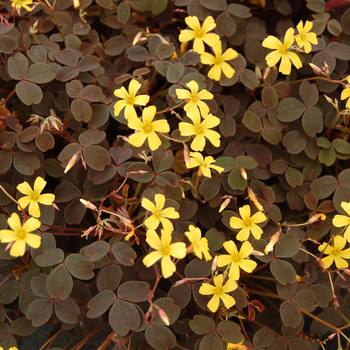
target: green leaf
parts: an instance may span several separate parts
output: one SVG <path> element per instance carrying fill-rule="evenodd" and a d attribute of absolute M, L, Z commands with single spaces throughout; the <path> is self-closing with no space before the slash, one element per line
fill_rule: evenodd
<path fill-rule="evenodd" d="M 199 258 L 194 258 L 187 264 L 184 272 L 186 277 L 189 278 L 200 278 L 200 276 L 205 277 L 210 275 L 211 271 L 212 261 L 208 261 L 197 259 Z"/>
<path fill-rule="evenodd" d="M 189 325 L 194 333 L 201 335 L 207 334 L 211 332 L 215 329 L 215 322 L 209 317 L 201 315 L 197 315 L 195 316 L 194 316 L 193 320 L 189 321 Z"/>
<path fill-rule="evenodd" d="M 241 332 L 240 333 L 241 327 L 234 322 L 227 320 L 219 322 L 219 323 L 217 327 L 217 331 L 219 335 L 225 339 L 226 341 L 237 344 L 241 342 L 244 338 Z"/>
<path fill-rule="evenodd" d="M 295 327 L 299 325 L 302 320 L 302 315 L 298 307 L 291 301 L 287 301 L 289 300 L 283 302 L 280 306 L 280 313 L 282 321 L 284 325 L 289 326 Z"/>
<path fill-rule="evenodd" d="M 65 49 L 62 51 L 58 51 L 54 53 L 54 58 L 55 56 L 56 61 L 66 66 L 74 68 L 77 66 L 79 59 L 79 58 L 78 54 L 74 51 L 70 49 Z"/>
<path fill-rule="evenodd" d="M 221 158 L 217 158 L 215 164 L 216 165 L 224 168 L 223 174 L 224 173 L 231 171 L 235 165 L 235 161 L 233 158 L 229 157 L 219 157 Z"/>
<path fill-rule="evenodd" d="M 268 327 L 266 326 L 257 331 L 254 335 L 253 340 L 253 344 L 256 346 L 265 347 L 263 348 L 270 346 L 273 342 L 275 338 L 275 332 Z"/>
<path fill-rule="evenodd" d="M 174 156 L 172 151 L 168 150 L 164 151 L 164 150 L 160 148 L 155 151 L 152 152 L 152 161 L 155 173 L 160 173 L 171 168 L 174 163 Z"/>
<path fill-rule="evenodd" d="M 302 117 L 302 124 L 303 128 L 307 135 L 311 136 L 309 137 L 314 137 L 317 133 L 321 133 L 323 129 L 323 116 L 321 110 L 317 107 L 309 107 L 304 113 Z"/>
<path fill-rule="evenodd" d="M 41 163 L 38 157 L 34 154 L 26 152 L 15 152 L 13 155 L 13 164 L 15 168 L 20 174 L 27 175 L 32 175 L 34 174 L 34 170 L 39 169 L 41 165 Z"/>
<path fill-rule="evenodd" d="M 188 304 L 190 302 L 191 296 L 191 288 L 190 283 L 186 282 L 182 284 L 177 286 L 176 284 L 172 285 L 168 293 L 167 297 L 172 299 L 174 304 L 178 306 L 179 306 L 180 309 L 184 309 Z"/>
<path fill-rule="evenodd" d="M 50 149 L 53 149 L 55 145 L 55 140 L 51 133 L 45 131 L 40 134 L 37 135 L 35 139 L 35 143 L 37 147 L 41 152 L 45 152 Z"/>
<path fill-rule="evenodd" d="M 236 122 L 234 118 L 228 117 L 223 119 L 222 119 L 219 125 L 220 133 L 225 137 L 234 136 L 236 133 Z"/>
<path fill-rule="evenodd" d="M 312 83 L 309 83 L 308 81 L 304 81 L 300 84 L 299 89 L 299 93 L 304 103 L 309 107 L 316 105 L 319 99 L 319 92 L 316 84 Z"/>
<path fill-rule="evenodd" d="M 127 171 L 129 172 L 133 172 L 130 176 L 131 179 L 137 182 L 146 183 L 150 182 L 154 176 L 154 172 L 153 171 L 147 164 L 139 162 L 135 162 L 128 167 Z M 144 173 L 138 174 L 137 172 L 139 171 L 146 172 Z"/>
<path fill-rule="evenodd" d="M 178 185 L 178 179 L 177 175 L 173 172 L 169 171 L 166 171 L 156 176 L 156 182 L 160 187 L 164 187 L 168 185 L 171 187 L 177 187 Z"/>
<path fill-rule="evenodd" d="M 65 265 L 70 273 L 75 277 L 81 280 L 88 280 L 94 277 L 94 271 L 93 273 L 94 266 L 92 262 L 85 260 L 85 259 L 82 255 L 78 254 L 71 254 L 66 257 L 65 261 Z"/>
<path fill-rule="evenodd" d="M 221 188 L 221 182 L 219 178 L 218 177 L 214 177 L 210 178 L 205 177 L 200 185 L 199 189 L 199 193 L 205 197 L 203 198 L 207 201 L 214 199 L 219 192 Z"/>
<path fill-rule="evenodd" d="M 330 175 L 325 175 L 312 182 L 310 185 L 310 189 L 315 193 L 320 200 L 324 199 L 330 196 L 334 191 L 337 187 L 338 183 L 335 177 L 334 177 Z"/>
<path fill-rule="evenodd" d="M 32 326 L 37 327 L 39 327 L 45 324 L 50 318 L 52 314 L 53 302 L 51 299 L 39 299 L 34 301 L 28 306 L 27 311 L 26 317 L 32 322 Z"/>
<path fill-rule="evenodd" d="M 297 154 L 303 151 L 305 148 L 307 144 L 307 140 L 305 135 L 299 131 L 293 130 L 286 134 L 283 139 L 283 146 L 287 149 L 288 153 L 293 154 Z"/>
<path fill-rule="evenodd" d="M 242 124 L 248 128 L 250 130 L 254 132 L 260 132 L 262 128 L 262 123 L 261 119 L 256 113 L 251 111 L 248 111 L 244 113 L 244 116 L 242 120 Z"/>
<path fill-rule="evenodd" d="M 153 303 L 156 305 L 161 309 L 162 309 L 167 316 L 170 325 L 174 323 L 178 318 L 180 314 L 180 308 L 178 305 L 174 304 L 173 300 L 169 298 L 159 298 Z M 151 321 L 153 325 L 162 325 L 160 326 L 166 325 L 159 315 L 158 308 L 154 308 L 154 310 Z"/>
<path fill-rule="evenodd" d="M 94 262 L 100 260 L 109 252 L 110 248 L 109 244 L 107 242 L 103 241 L 96 241 L 87 246 L 84 250 L 84 255 L 86 260 L 92 262 Z"/>
<path fill-rule="evenodd" d="M 42 298 L 50 298 L 49 294 L 48 294 L 46 286 L 46 282 L 48 277 L 48 275 L 44 274 L 39 274 L 41 275 L 32 278 L 31 283 L 31 288 L 34 294 L 39 297 Z"/>
<path fill-rule="evenodd" d="M 8 35 L 4 35 L 0 36 L 0 52 L 7 54 L 12 54 L 14 49 L 15 50 L 18 46 L 17 40 L 15 37 Z"/>
<path fill-rule="evenodd" d="M 262 137 L 268 142 L 273 145 L 278 145 L 282 140 L 283 139 L 283 135 L 281 131 L 276 128 L 272 127 L 264 127 L 262 131 Z"/>
<path fill-rule="evenodd" d="M 305 110 L 305 105 L 301 102 L 294 98 L 286 98 L 279 102 L 279 103 L 276 109 L 278 113 L 277 117 L 280 121 L 285 122 L 291 122 L 296 120 L 299 119 L 302 114 Z"/>
<path fill-rule="evenodd" d="M 111 291 L 115 290 L 118 286 L 120 282 L 123 275 L 122 269 L 117 265 L 110 265 L 106 266 L 100 270 L 97 276 L 96 283 L 97 287 L 100 291 L 105 290 L 111 290 Z"/>
<path fill-rule="evenodd" d="M 73 299 L 69 297 L 63 300 L 59 297 L 55 299 L 54 304 L 55 315 L 63 322 L 69 324 L 75 324 L 77 321 L 77 317 L 80 313 L 80 309 L 77 305 L 73 300 Z"/>
<path fill-rule="evenodd" d="M 167 69 L 166 77 L 169 83 L 177 83 L 182 77 L 185 71 L 185 68 L 183 64 L 179 62 L 178 62 L 173 65 L 170 65 Z"/>
<path fill-rule="evenodd" d="M 296 279 L 296 273 L 294 268 L 289 262 L 282 260 L 278 259 L 271 261 L 270 268 L 271 272 L 280 284 L 285 285 L 288 283 L 293 283 Z"/>
<path fill-rule="evenodd" d="M 222 12 L 216 19 L 216 25 L 217 23 L 215 30 L 217 34 L 221 37 L 226 36 L 226 37 L 230 37 L 235 34 L 236 28 L 236 24 L 229 14 L 226 12 Z"/>
<path fill-rule="evenodd" d="M 258 165 L 258 164 L 254 159 L 253 157 L 249 156 L 238 156 L 235 160 L 237 166 L 240 167 L 251 170 L 255 169 Z"/>
<path fill-rule="evenodd" d="M 143 62 L 147 60 L 149 56 L 149 53 L 145 47 L 139 45 L 135 45 L 128 48 L 127 52 L 127 56 L 131 61 L 138 62 Z"/>
<path fill-rule="evenodd" d="M 61 249 L 55 248 L 50 248 L 43 250 L 40 255 L 36 256 L 35 261 L 38 266 L 42 267 L 46 267 L 61 263 L 63 261 L 64 257 L 64 253 Z"/>
<path fill-rule="evenodd" d="M 18 296 L 21 289 L 21 285 L 19 282 L 15 281 L 11 281 L 0 288 L 0 303 L 3 304 L 8 304 L 14 301 L 17 297 Z"/>
<path fill-rule="evenodd" d="M 55 78 L 56 74 L 52 69 L 51 65 L 50 64 L 42 63 L 35 63 L 30 66 L 25 75 L 25 79 L 38 84 L 45 84 L 51 81 Z"/>
<path fill-rule="evenodd" d="M 235 190 L 240 189 L 240 190 L 244 190 L 246 188 L 247 184 L 247 180 L 246 180 L 241 176 L 239 168 L 234 168 L 230 173 L 228 177 L 228 183 L 231 188 Z"/>
<path fill-rule="evenodd" d="M 102 92 L 102 88 L 98 86 L 94 85 L 87 85 L 83 90 L 80 97 L 85 100 L 89 101 L 90 102 L 99 102 L 103 101 L 106 97 Z"/>
<path fill-rule="evenodd" d="M 230 4 L 227 8 L 228 12 L 237 17 L 242 18 L 248 18 L 252 17 L 252 14 L 250 12 L 250 8 L 246 6 L 239 4 Z"/>
<path fill-rule="evenodd" d="M 331 54 L 338 59 L 348 61 L 350 60 L 350 47 L 347 45 L 337 42 L 330 42 L 332 43 L 328 44 L 327 49 L 330 53 Z"/>
<path fill-rule="evenodd" d="M 111 147 L 109 150 L 109 152 L 111 156 L 117 165 L 121 164 L 122 163 L 132 157 L 133 153 L 131 148 L 128 148 L 124 149 L 120 146 L 116 146 L 118 147 Z M 160 171 L 155 170 L 158 172 Z"/>
<path fill-rule="evenodd" d="M 160 60 L 162 60 L 166 59 L 170 57 L 174 54 L 175 50 L 175 47 L 172 45 L 164 43 L 162 43 L 158 45 L 156 51 L 157 51 L 157 55 Z"/>
<path fill-rule="evenodd" d="M 13 334 L 21 336 L 26 336 L 32 334 L 36 329 L 36 327 L 32 326 L 31 321 L 24 317 L 21 317 L 14 320 L 11 325 L 11 330 L 13 333 Z"/>
<path fill-rule="evenodd" d="M 224 350 L 223 342 L 219 336 L 214 332 L 213 332 L 209 334 L 208 334 L 202 338 L 202 339 L 199 346 L 199 350 L 210 350 L 214 349 L 219 350 Z"/>
<path fill-rule="evenodd" d="M 332 141 L 332 145 L 336 151 L 337 152 L 348 155 L 350 155 L 350 145 L 347 141 L 337 138 Z"/>
<path fill-rule="evenodd" d="M 23 79 L 24 76 L 27 71 L 29 65 L 28 60 L 22 53 L 17 53 L 14 57 L 10 57 L 8 60 L 8 72 L 11 78 L 15 80 L 19 80 Z"/>
<path fill-rule="evenodd" d="M 77 121 L 82 121 L 86 123 L 91 119 L 92 115 L 92 109 L 91 107 L 85 100 L 81 99 L 76 99 L 72 101 L 71 106 L 71 110 L 74 117 Z"/>
<path fill-rule="evenodd" d="M 104 170 L 106 165 L 110 164 L 111 160 L 110 156 L 107 150 L 100 146 L 95 146 L 86 146 L 83 150 L 84 158 L 88 166 L 95 170 L 99 171 L 103 171 Z"/>
<path fill-rule="evenodd" d="M 46 49 L 42 46 L 37 45 L 33 45 L 30 49 L 26 51 L 29 58 L 34 62 L 38 62 L 45 63 L 47 60 L 47 53 Z"/>
<path fill-rule="evenodd" d="M 89 310 L 86 315 L 89 318 L 96 318 L 104 314 L 107 310 L 114 302 L 116 300 L 116 296 L 112 291 L 108 290 L 103 290 L 92 298 L 87 305 L 87 306 Z"/>
<path fill-rule="evenodd" d="M 33 104 L 39 104 L 41 101 L 43 97 L 43 93 L 40 87 L 37 85 L 27 81 L 22 81 L 18 82 L 15 88 L 17 96 L 18 96 L 21 101 L 25 104 L 29 106 Z"/>
<path fill-rule="evenodd" d="M 289 167 L 286 171 L 285 176 L 286 180 L 290 186 L 294 188 L 303 184 L 303 176 L 301 172 L 295 168 Z"/>
<path fill-rule="evenodd" d="M 176 345 L 176 338 L 172 331 L 168 328 L 163 326 L 155 325 L 152 325 L 148 326 L 145 333 L 145 337 L 147 342 L 153 349 L 158 350 L 167 350 L 170 348 L 174 348 Z"/>
<path fill-rule="evenodd" d="M 118 294 L 118 297 L 127 301 L 134 302 L 139 302 L 146 301 L 149 299 L 150 295 L 150 287 L 148 283 L 143 281 L 126 281 L 119 286 L 117 294 Z"/>
<path fill-rule="evenodd" d="M 108 317 L 110 325 L 114 331 L 123 336 L 124 336 L 131 330 L 136 330 L 139 328 L 141 321 L 140 315 L 138 311 L 134 305 L 126 301 L 122 300 L 116 300 L 109 313 L 109 317 Z M 149 328 L 151 327 L 147 327 L 146 335 Z M 173 347 L 176 345 L 176 339 L 175 344 L 170 347 Z M 121 319 L 124 322 L 120 322 Z M 158 327 L 156 326 L 150 326 L 153 327 Z"/>
<path fill-rule="evenodd" d="M 210 10 L 215 11 L 222 11 L 226 10 L 226 1 L 224 0 L 201 0 L 201 5 Z"/>
<path fill-rule="evenodd" d="M 50 273 L 47 279 L 46 284 L 47 290 L 51 298 L 55 298 L 59 297 L 64 300 L 68 297 L 72 290 L 73 286 L 73 280 L 66 267 L 62 264 L 60 264 Z"/>
<path fill-rule="evenodd" d="M 118 14 L 118 21 L 124 24 L 129 20 L 130 14 L 130 7 L 128 3 L 127 2 L 123 2 L 119 4 L 118 9 L 117 16 Z"/>
<path fill-rule="evenodd" d="M 308 289 L 303 289 L 305 290 L 302 290 L 293 297 L 293 301 L 302 309 L 308 312 L 312 312 L 314 311 L 316 307 L 314 301 L 315 300 L 315 296 L 314 292 Z"/>
<path fill-rule="evenodd" d="M 10 151 L 6 151 L 0 150 L 0 174 L 3 174 L 7 172 L 10 168 L 12 164 L 12 155 Z"/>
<path fill-rule="evenodd" d="M 321 149 L 319 153 L 319 161 L 321 164 L 325 164 L 328 167 L 334 164 L 336 160 L 337 157 L 335 151 L 333 147 L 332 147 L 325 149 Z"/>
<path fill-rule="evenodd" d="M 275 256 L 278 258 L 286 258 L 291 257 L 298 253 L 300 248 L 300 242 L 296 240 L 294 240 L 294 238 L 293 234 L 289 233 L 288 233 L 281 236 L 278 243 L 275 246 Z"/>
<path fill-rule="evenodd" d="M 137 255 L 135 251 L 126 243 L 122 242 L 118 242 L 112 246 L 112 251 L 115 257 L 118 261 L 119 263 L 125 266 L 130 266 L 134 265 L 134 260 L 136 259 Z"/>
<path fill-rule="evenodd" d="M 259 82 L 255 74 L 252 70 L 248 69 L 242 69 L 242 71 L 240 73 L 240 77 L 241 81 L 245 86 L 251 90 L 253 90 L 259 86 Z M 237 73 L 238 72 L 234 73 L 237 74 Z"/>
<path fill-rule="evenodd" d="M 78 65 L 77 68 L 80 72 L 87 72 L 92 70 L 95 69 L 100 66 L 100 58 L 92 55 L 89 55 L 85 56 L 80 60 Z"/>

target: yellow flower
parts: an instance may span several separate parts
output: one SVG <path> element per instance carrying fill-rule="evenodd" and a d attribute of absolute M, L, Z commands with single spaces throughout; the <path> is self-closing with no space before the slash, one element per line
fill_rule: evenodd
<path fill-rule="evenodd" d="M 341 100 L 342 100 L 346 99 L 350 97 L 350 75 L 347 80 L 348 84 L 346 85 L 347 87 L 342 91 L 341 96 Z M 350 100 L 349 98 L 346 104 L 346 108 L 350 109 Z"/>
<path fill-rule="evenodd" d="M 295 38 L 296 42 L 301 49 L 304 45 L 304 51 L 307 53 L 311 52 L 312 47 L 310 43 L 317 45 L 318 43 L 317 36 L 316 38 L 316 33 L 310 32 L 313 26 L 313 23 L 309 21 L 306 21 L 304 28 L 301 20 L 297 26 L 297 28 L 299 33 L 298 34 Z"/>
<path fill-rule="evenodd" d="M 227 294 L 231 292 L 237 288 L 236 282 L 230 277 L 224 286 L 223 283 L 223 275 L 222 274 L 215 276 L 213 281 L 215 286 L 213 286 L 208 283 L 203 283 L 198 292 L 203 295 L 214 295 L 208 303 L 207 306 L 212 312 L 216 312 L 219 306 L 220 300 L 222 300 L 226 308 L 231 308 L 235 303 L 235 299 L 231 296 Z"/>
<path fill-rule="evenodd" d="M 350 242 L 350 217 L 350 202 L 343 202 L 345 201 L 341 202 L 341 206 L 344 210 L 349 216 L 341 215 L 335 215 L 332 221 L 332 224 L 336 227 L 343 227 L 347 226 L 347 227 L 344 234 L 344 238 L 349 242 Z"/>
<path fill-rule="evenodd" d="M 143 108 L 142 117 L 142 121 L 137 117 L 133 115 L 129 117 L 128 122 L 128 127 L 137 131 L 139 131 L 129 137 L 129 143 L 136 147 L 140 147 L 148 138 L 148 143 L 151 150 L 153 151 L 159 148 L 161 144 L 161 141 L 156 132 L 164 132 L 166 133 L 170 131 L 170 128 L 168 123 L 165 119 L 153 121 L 156 112 L 156 108 L 157 107 L 153 106 Z"/>
<path fill-rule="evenodd" d="M 8 224 L 12 230 L 5 229 L 0 231 L 0 239 L 2 243 L 7 243 L 14 242 L 11 247 L 10 251 L 10 255 L 16 257 L 24 255 L 26 248 L 26 243 L 33 248 L 38 248 L 41 243 L 41 236 L 29 232 L 31 232 L 38 229 L 41 225 L 40 221 L 34 218 L 30 218 L 22 225 L 19 217 L 17 213 L 13 213 L 8 219 Z"/>
<path fill-rule="evenodd" d="M 220 119 L 216 117 L 211 114 L 207 114 L 209 115 L 201 122 L 199 117 L 195 115 L 192 120 L 193 124 L 182 122 L 179 123 L 179 129 L 182 136 L 196 136 L 191 144 L 191 148 L 195 151 L 203 151 L 205 144 L 205 137 L 216 147 L 220 147 L 220 134 L 217 132 L 210 129 L 216 126 L 220 123 Z"/>
<path fill-rule="evenodd" d="M 184 108 L 189 118 L 196 116 L 200 117 L 199 109 L 203 118 L 206 118 L 209 112 L 209 106 L 201 100 L 209 100 L 213 99 L 213 94 L 204 89 L 198 92 L 199 87 L 196 81 L 193 80 L 186 84 L 190 89 L 190 93 L 188 90 L 180 89 L 176 89 L 176 94 L 179 99 L 187 99 L 186 104 Z"/>
<path fill-rule="evenodd" d="M 221 267 L 231 264 L 230 270 L 228 275 L 235 280 L 239 280 L 240 274 L 240 269 L 250 273 L 256 268 L 257 264 L 256 262 L 246 258 L 252 253 L 253 249 L 252 245 L 247 241 L 243 243 L 239 252 L 235 243 L 231 239 L 230 241 L 226 241 L 223 245 L 226 250 L 230 255 L 225 254 L 218 257 L 217 264 L 220 268 Z"/>
<path fill-rule="evenodd" d="M 263 230 L 256 224 L 263 222 L 267 219 L 265 215 L 260 211 L 251 216 L 251 210 L 249 205 L 244 206 L 239 208 L 239 212 L 242 219 L 238 218 L 234 216 L 230 218 L 230 226 L 235 229 L 242 229 L 238 233 L 236 237 L 239 241 L 246 241 L 249 237 L 250 232 L 252 233 L 255 239 L 260 240 Z"/>
<path fill-rule="evenodd" d="M 244 340 L 240 341 L 242 342 L 236 344 L 232 343 L 228 343 L 227 348 L 226 350 L 231 350 L 235 349 L 240 350 L 247 350 L 251 349 L 249 348 L 245 345 L 243 343 Z"/>
<path fill-rule="evenodd" d="M 189 226 L 189 231 L 186 231 L 185 234 L 191 243 L 190 250 L 194 252 L 196 256 L 201 260 L 203 255 L 205 259 L 207 261 L 212 259 L 212 257 L 209 252 L 208 243 L 207 239 L 204 237 L 202 237 L 201 230 L 197 228 L 192 225 Z"/>
<path fill-rule="evenodd" d="M 183 259 L 186 255 L 186 246 L 184 242 L 178 242 L 171 244 L 172 236 L 170 232 L 162 229 L 161 232 L 161 239 L 158 235 L 154 230 L 148 230 L 146 234 L 146 242 L 156 251 L 153 251 L 144 257 L 143 262 L 146 267 L 149 267 L 153 265 L 161 258 L 161 265 L 162 273 L 164 278 L 169 278 L 176 271 L 176 267 L 175 263 L 171 260 L 171 256 L 178 259 Z"/>
<path fill-rule="evenodd" d="M 221 77 L 221 72 L 228 78 L 232 78 L 235 72 L 235 70 L 226 62 L 234 59 L 239 56 L 237 52 L 231 48 L 227 49 L 222 55 L 222 44 L 220 40 L 213 48 L 215 56 L 205 52 L 201 54 L 201 62 L 204 64 L 213 65 L 213 67 L 209 70 L 208 75 L 209 78 L 214 80 L 219 81 Z"/>
<path fill-rule="evenodd" d="M 124 116 L 127 121 L 130 116 L 138 117 L 134 106 L 134 105 L 138 105 L 145 106 L 149 101 L 150 97 L 147 95 L 142 95 L 136 96 L 136 94 L 142 85 L 136 80 L 134 79 L 130 81 L 129 88 L 129 92 L 123 87 L 114 91 L 114 95 L 121 99 L 115 103 L 114 108 L 115 116 L 118 116 L 122 109 L 125 107 Z"/>
<path fill-rule="evenodd" d="M 289 28 L 285 34 L 284 43 L 283 43 L 274 36 L 269 36 L 263 41 L 262 46 L 271 49 L 275 50 L 270 53 L 266 56 L 266 60 L 269 67 L 274 67 L 279 61 L 281 58 L 281 63 L 279 69 L 280 72 L 286 75 L 289 75 L 291 71 L 291 61 L 297 69 L 302 67 L 301 61 L 299 57 L 296 53 L 289 51 L 289 47 L 290 48 L 294 41 L 294 28 Z"/>
<path fill-rule="evenodd" d="M 201 153 L 197 152 L 190 152 L 190 162 L 188 168 L 193 168 L 199 166 L 198 173 L 198 177 L 202 176 L 202 174 L 206 177 L 211 178 L 211 170 L 209 169 L 213 169 L 217 171 L 221 174 L 221 172 L 225 169 L 219 166 L 213 165 L 211 164 L 215 162 L 214 157 L 208 156 L 204 159 Z"/>
<path fill-rule="evenodd" d="M 154 204 L 149 200 L 147 198 L 143 198 L 141 203 L 142 207 L 149 211 L 153 214 L 145 220 L 145 225 L 148 229 L 155 230 L 159 225 L 161 221 L 163 229 L 170 232 L 174 230 L 172 223 L 169 219 L 175 219 L 179 218 L 179 213 L 175 211 L 174 207 L 169 207 L 164 209 L 165 200 L 165 196 L 162 194 L 155 194 L 155 200 L 156 204 Z"/>
<path fill-rule="evenodd" d="M 32 11 L 32 8 L 28 6 L 33 4 L 33 1 L 31 0 L 9 0 L 12 1 L 12 6 L 18 13 L 22 7 L 26 9 L 28 12 Z"/>
<path fill-rule="evenodd" d="M 330 256 L 321 259 L 322 263 L 324 264 L 324 268 L 327 268 L 331 266 L 334 261 L 337 269 L 346 268 L 349 266 L 348 262 L 343 259 L 350 259 L 350 248 L 346 249 L 342 251 L 346 243 L 346 239 L 341 236 L 335 236 L 333 246 L 327 245 L 326 241 L 318 247 L 318 250 Z"/>
<path fill-rule="evenodd" d="M 40 217 L 40 212 L 39 203 L 45 205 L 51 205 L 55 199 L 55 195 L 49 193 L 45 194 L 41 194 L 42 190 L 43 190 L 47 183 L 43 178 L 39 176 L 36 179 L 34 183 L 34 189 L 31 188 L 28 182 L 24 182 L 18 185 L 17 188 L 18 191 L 25 195 L 18 200 L 20 207 L 25 208 L 29 205 L 29 214 L 34 217 Z"/>
<path fill-rule="evenodd" d="M 200 54 L 205 51 L 204 42 L 210 46 L 214 46 L 220 39 L 219 35 L 212 33 L 207 33 L 212 30 L 217 26 L 212 16 L 207 17 L 201 26 L 199 21 L 196 16 L 189 16 L 184 19 L 186 23 L 192 30 L 187 29 L 181 30 L 179 37 L 179 42 L 188 42 L 194 38 L 193 51 Z"/>

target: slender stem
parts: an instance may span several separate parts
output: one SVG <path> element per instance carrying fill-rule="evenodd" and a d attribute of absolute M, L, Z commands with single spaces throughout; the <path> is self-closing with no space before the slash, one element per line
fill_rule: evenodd
<path fill-rule="evenodd" d="M 14 90 L 10 92 L 10 93 L 6 98 L 1 101 L 0 100 L 0 105 L 5 105 L 10 98 L 15 94 L 16 90 L 14 88 Z"/>
<path fill-rule="evenodd" d="M 101 330 L 110 324 L 109 323 L 107 320 L 106 322 L 105 322 L 97 328 L 95 329 L 90 333 L 81 341 L 72 348 L 71 350 L 80 350 L 87 342 L 89 340 L 96 334 Z"/>
<path fill-rule="evenodd" d="M 112 332 L 111 332 L 103 343 L 99 346 L 97 350 L 103 350 L 112 342 L 112 338 L 115 336 L 116 332 L 114 331 Z"/>
<path fill-rule="evenodd" d="M 297 80 L 290 82 L 289 83 L 289 84 L 293 84 L 300 83 L 304 81 L 317 80 L 321 80 L 334 83 L 342 83 L 341 81 L 337 80 L 328 79 L 323 77 L 308 77 L 310 78 L 305 78 Z"/>
<path fill-rule="evenodd" d="M 12 272 L 11 274 L 4 278 L 4 279 L 0 284 L 0 289 L 2 287 L 5 282 L 13 276 Z"/>
<path fill-rule="evenodd" d="M 55 340 L 58 335 L 62 332 L 62 329 L 61 329 L 57 332 L 51 337 L 41 346 L 39 350 L 43 350 L 46 346 L 46 345 Z"/>

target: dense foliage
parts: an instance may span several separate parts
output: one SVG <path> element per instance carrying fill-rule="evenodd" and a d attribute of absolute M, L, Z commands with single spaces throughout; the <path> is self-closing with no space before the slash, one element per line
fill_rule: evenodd
<path fill-rule="evenodd" d="M 309 350 L 349 347 L 350 309 L 350 163 L 349 124 L 350 94 L 350 3 L 340 0 L 280 1 L 251 0 L 238 3 L 228 0 L 13 0 L 1 2 L 0 22 L 0 147 L 0 348 L 26 349 L 36 342 L 38 349 L 224 350 L 228 349 Z"/>

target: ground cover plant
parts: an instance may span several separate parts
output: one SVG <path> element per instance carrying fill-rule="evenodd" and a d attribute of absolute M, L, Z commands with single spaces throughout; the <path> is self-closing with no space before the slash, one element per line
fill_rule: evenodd
<path fill-rule="evenodd" d="M 0 147 L 0 348 L 7 349 L 72 349 L 155 350 L 178 349 L 201 350 L 251 349 L 288 350 L 349 349 L 350 307 L 350 146 L 349 142 L 350 78 L 350 2 L 341 0 L 277 1 L 253 0 L 238 2 L 227 0 L 13 0 L 1 2 L 0 17 Z"/>

